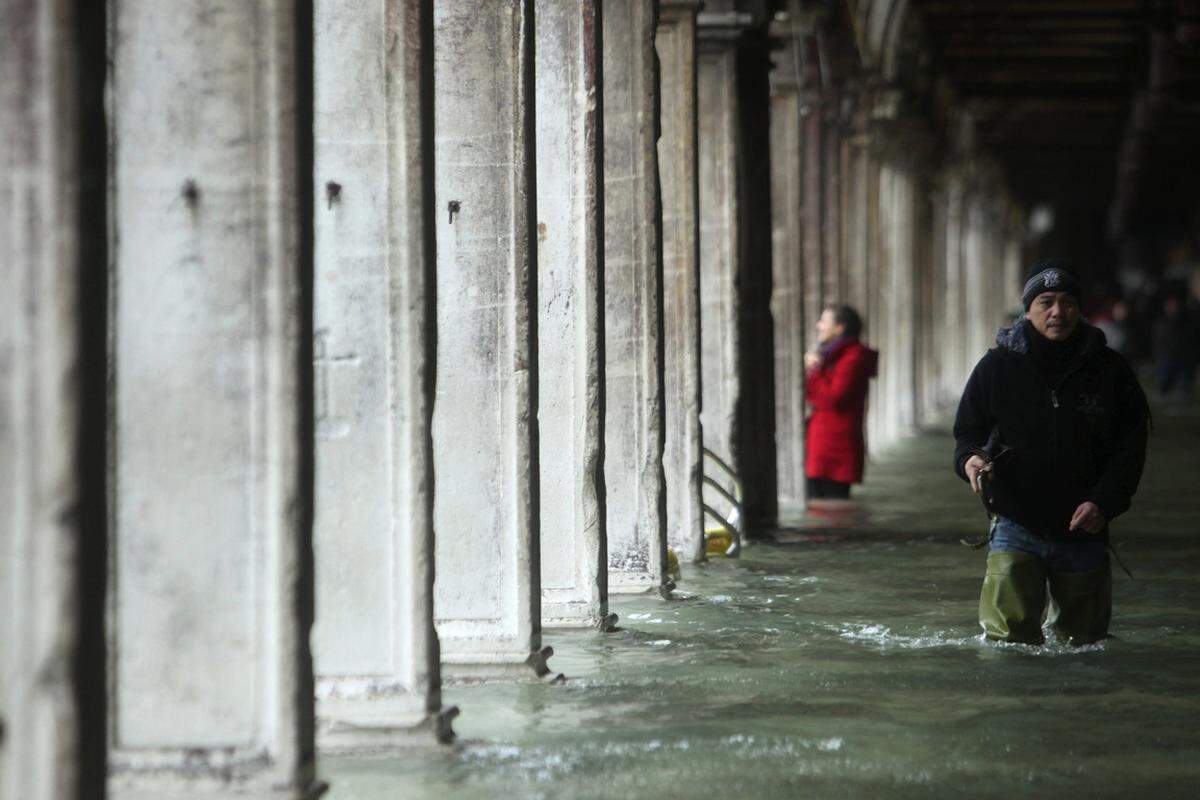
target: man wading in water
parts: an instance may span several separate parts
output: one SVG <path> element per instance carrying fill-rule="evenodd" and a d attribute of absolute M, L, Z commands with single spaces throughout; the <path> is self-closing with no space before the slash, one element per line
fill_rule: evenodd
<path fill-rule="evenodd" d="M 1111 615 L 1111 575 L 1107 547 L 1109 522 L 1129 508 L 1144 466 L 1149 413 L 1145 395 L 1125 360 L 1107 346 L 1103 332 L 1080 319 L 1080 285 L 1066 261 L 1038 261 L 1021 293 L 1027 314 L 1010 327 L 999 330 L 995 345 L 977 364 L 964 390 L 955 421 L 955 470 L 985 501 L 994 518 L 978 617 L 988 639 L 1040 645 L 1047 590 L 1059 610 L 1050 625 L 1073 644 L 1090 643 L 1106 637 Z"/>

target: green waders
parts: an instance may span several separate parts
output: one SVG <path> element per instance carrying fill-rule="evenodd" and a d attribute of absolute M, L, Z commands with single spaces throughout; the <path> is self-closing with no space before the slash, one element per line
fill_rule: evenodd
<path fill-rule="evenodd" d="M 1039 645 L 1043 642 L 1042 621 L 1047 603 L 1047 583 L 1049 583 L 1049 595 L 1058 609 L 1051 622 L 1055 631 L 1076 645 L 1098 641 L 1106 636 L 1111 616 L 1111 573 L 1108 563 L 1087 572 L 1061 572 L 1050 569 L 1040 557 L 1022 552 L 990 552 L 987 558 L 987 567 L 979 602 L 979 619 L 988 639 Z"/>

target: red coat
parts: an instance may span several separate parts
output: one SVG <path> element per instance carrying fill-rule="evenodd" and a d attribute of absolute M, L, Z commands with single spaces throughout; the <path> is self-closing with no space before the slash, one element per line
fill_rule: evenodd
<path fill-rule="evenodd" d="M 823 363 L 809 370 L 806 376 L 807 400 L 813 411 L 807 422 L 805 459 L 807 476 L 845 483 L 858 483 L 862 480 L 865 457 L 864 419 L 869 380 L 877 374 L 878 353 L 853 338 L 838 343 L 826 357 Z"/>

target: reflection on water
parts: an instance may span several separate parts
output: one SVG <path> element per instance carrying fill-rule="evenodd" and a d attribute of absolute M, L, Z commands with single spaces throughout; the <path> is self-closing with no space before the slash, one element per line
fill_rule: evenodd
<path fill-rule="evenodd" d="M 675 599 L 619 598 L 612 604 L 622 626 L 616 633 L 555 633 L 545 636 L 556 652 L 551 665 L 571 679 L 563 685 L 490 685 L 446 688 L 446 701 L 460 706 L 457 747 L 378 759 L 323 759 L 321 766 L 335 800 L 387 798 L 866 797 L 1002 797 L 1032 795 L 1195 797 L 1200 776 L 1200 595 L 1197 497 L 1192 487 L 1200 420 L 1195 414 L 1159 415 L 1145 484 L 1130 515 L 1116 526 L 1113 539 L 1138 580 L 1114 575 L 1114 638 L 1080 649 L 1052 639 L 1038 647 L 983 642 L 974 616 L 984 556 L 957 543 L 987 526 L 977 502 L 948 472 L 950 445 L 946 434 L 926 435 L 897 447 L 870 470 L 859 508 L 823 525 L 820 519 L 788 520 L 787 545 L 754 545 L 737 561 L 686 567 Z"/>

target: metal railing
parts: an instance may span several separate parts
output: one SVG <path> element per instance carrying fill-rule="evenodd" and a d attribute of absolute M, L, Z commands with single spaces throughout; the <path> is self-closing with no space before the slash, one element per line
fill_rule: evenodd
<path fill-rule="evenodd" d="M 741 529 L 743 517 L 743 495 L 741 479 L 728 463 L 705 446 L 703 452 L 706 467 L 711 462 L 728 481 L 727 485 L 718 480 L 705 469 L 702 479 L 704 484 L 709 487 L 729 504 L 730 510 L 723 514 L 707 502 L 702 503 L 706 517 L 710 517 L 719 525 L 719 529 L 705 529 L 704 537 L 707 550 L 709 541 L 722 536 L 722 531 L 728 534 L 731 540 L 729 545 L 724 551 L 725 557 L 736 557 L 740 552 L 742 545 Z"/>

